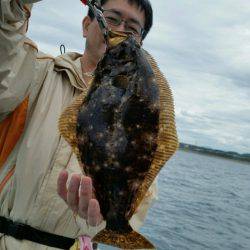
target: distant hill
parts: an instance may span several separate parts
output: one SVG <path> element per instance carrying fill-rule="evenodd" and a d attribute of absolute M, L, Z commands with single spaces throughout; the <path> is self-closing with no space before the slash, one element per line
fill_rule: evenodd
<path fill-rule="evenodd" d="M 206 154 L 213 155 L 226 158 L 238 160 L 243 161 L 250 162 L 250 153 L 248 154 L 240 154 L 236 152 L 226 151 L 218 150 L 204 147 L 198 146 L 193 145 L 184 143 L 180 143 L 180 144 L 179 148 L 186 151 L 192 151 L 201 153 Z"/>

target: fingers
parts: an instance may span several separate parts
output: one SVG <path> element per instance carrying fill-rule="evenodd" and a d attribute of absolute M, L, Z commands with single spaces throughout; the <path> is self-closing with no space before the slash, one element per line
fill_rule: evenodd
<path fill-rule="evenodd" d="M 80 190 L 79 205 L 79 213 L 78 211 L 79 216 L 85 219 L 87 219 L 88 224 L 91 226 L 96 226 L 100 224 L 102 220 L 102 216 L 100 210 L 99 202 L 95 199 L 92 199 L 93 195 L 93 190 L 92 181 L 90 177 L 82 177 Z"/>
<path fill-rule="evenodd" d="M 82 177 L 80 190 L 79 205 L 79 215 L 84 218 L 86 219 L 87 217 L 89 202 L 91 200 L 93 191 L 92 185 L 92 181 L 91 178 L 87 177 Z"/>
<path fill-rule="evenodd" d="M 57 182 L 57 191 L 60 197 L 66 202 L 67 200 L 67 189 L 66 185 L 68 177 L 68 172 L 65 170 L 64 170 L 60 172 Z"/>
<path fill-rule="evenodd" d="M 102 216 L 100 212 L 100 207 L 98 201 L 96 199 L 92 199 L 89 201 L 88 212 L 88 224 L 91 226 L 96 226 L 100 224 L 102 220 Z"/>
<path fill-rule="evenodd" d="M 78 212 L 79 194 L 79 190 L 81 178 L 80 175 L 76 174 L 73 174 L 71 178 L 69 183 L 67 197 L 67 203 L 71 209 L 75 212 Z"/>
<path fill-rule="evenodd" d="M 103 218 L 101 214 L 100 209 L 99 202 L 95 199 L 92 198 L 94 197 L 93 190 L 92 181 L 90 177 L 84 176 L 77 174 L 73 174 L 69 181 L 68 188 L 67 187 L 68 175 L 67 171 L 64 170 L 60 172 L 57 182 L 57 191 L 60 197 L 64 200 L 71 210 L 72 210 L 76 213 L 81 217 L 87 220 L 88 224 L 92 226 L 97 226 L 102 222 Z"/>

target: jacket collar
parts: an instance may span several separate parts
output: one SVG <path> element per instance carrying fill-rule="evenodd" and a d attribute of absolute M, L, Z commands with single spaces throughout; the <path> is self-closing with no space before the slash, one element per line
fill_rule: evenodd
<path fill-rule="evenodd" d="M 71 85 L 75 87 L 77 89 L 81 90 L 81 91 L 87 88 L 88 86 L 84 80 L 82 76 L 81 61 L 82 54 L 81 54 L 74 52 L 69 52 L 71 53 L 66 53 L 55 58 L 55 71 L 59 72 L 63 72 L 63 71 L 68 75 Z"/>

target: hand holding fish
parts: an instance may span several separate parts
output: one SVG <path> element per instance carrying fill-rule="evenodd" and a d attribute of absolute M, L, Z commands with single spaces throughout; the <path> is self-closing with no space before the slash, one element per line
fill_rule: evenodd
<path fill-rule="evenodd" d="M 100 212 L 100 208 L 99 203 L 94 197 L 91 177 L 82 176 L 78 174 L 73 174 L 69 182 L 68 188 L 66 184 L 68 179 L 68 172 L 64 170 L 60 172 L 57 183 L 57 191 L 60 197 L 64 200 L 71 210 L 78 214 L 81 217 L 87 220 L 87 223 L 91 226 L 97 226 L 102 222 L 103 218 L 102 214 Z"/>

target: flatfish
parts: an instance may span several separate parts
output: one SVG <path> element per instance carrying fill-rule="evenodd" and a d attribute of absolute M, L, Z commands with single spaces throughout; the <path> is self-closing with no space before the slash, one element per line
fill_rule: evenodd
<path fill-rule="evenodd" d="M 138 207 L 147 190 L 162 167 L 178 147 L 174 118 L 172 98 L 170 91 L 163 76 L 156 70 L 157 66 L 153 60 L 149 63 L 147 54 L 136 41 L 132 35 L 126 35 L 119 33 L 111 33 L 114 38 L 110 37 L 110 45 L 95 71 L 94 78 L 88 91 L 65 110 L 60 119 L 59 126 L 60 132 L 73 148 L 76 153 L 86 175 L 92 178 L 96 197 L 99 202 L 102 214 L 106 222 L 106 228 L 100 232 L 93 238 L 94 242 L 107 244 L 124 249 L 153 249 L 154 247 L 146 238 L 133 230 L 129 224 L 129 220 Z"/>
<path fill-rule="evenodd" d="M 140 235 L 136 236 L 128 222 L 128 216 L 133 202 L 139 187 L 145 178 L 152 162 L 157 145 L 157 138 L 159 126 L 159 115 L 160 109 L 159 96 L 159 92 L 153 71 L 151 67 L 133 36 L 129 36 L 126 40 L 115 46 L 109 47 L 103 58 L 99 63 L 96 70 L 94 79 L 90 89 L 79 111 L 77 123 L 77 137 L 79 150 L 85 173 L 92 178 L 96 196 L 100 204 L 102 214 L 106 222 L 106 232 L 101 232 L 96 238 L 108 233 L 117 239 L 113 242 L 117 244 L 122 240 L 126 243 L 126 247 L 132 248 L 130 241 L 134 244 L 136 241 L 140 241 Z M 147 247 L 152 247 L 144 238 L 142 239 Z"/>

